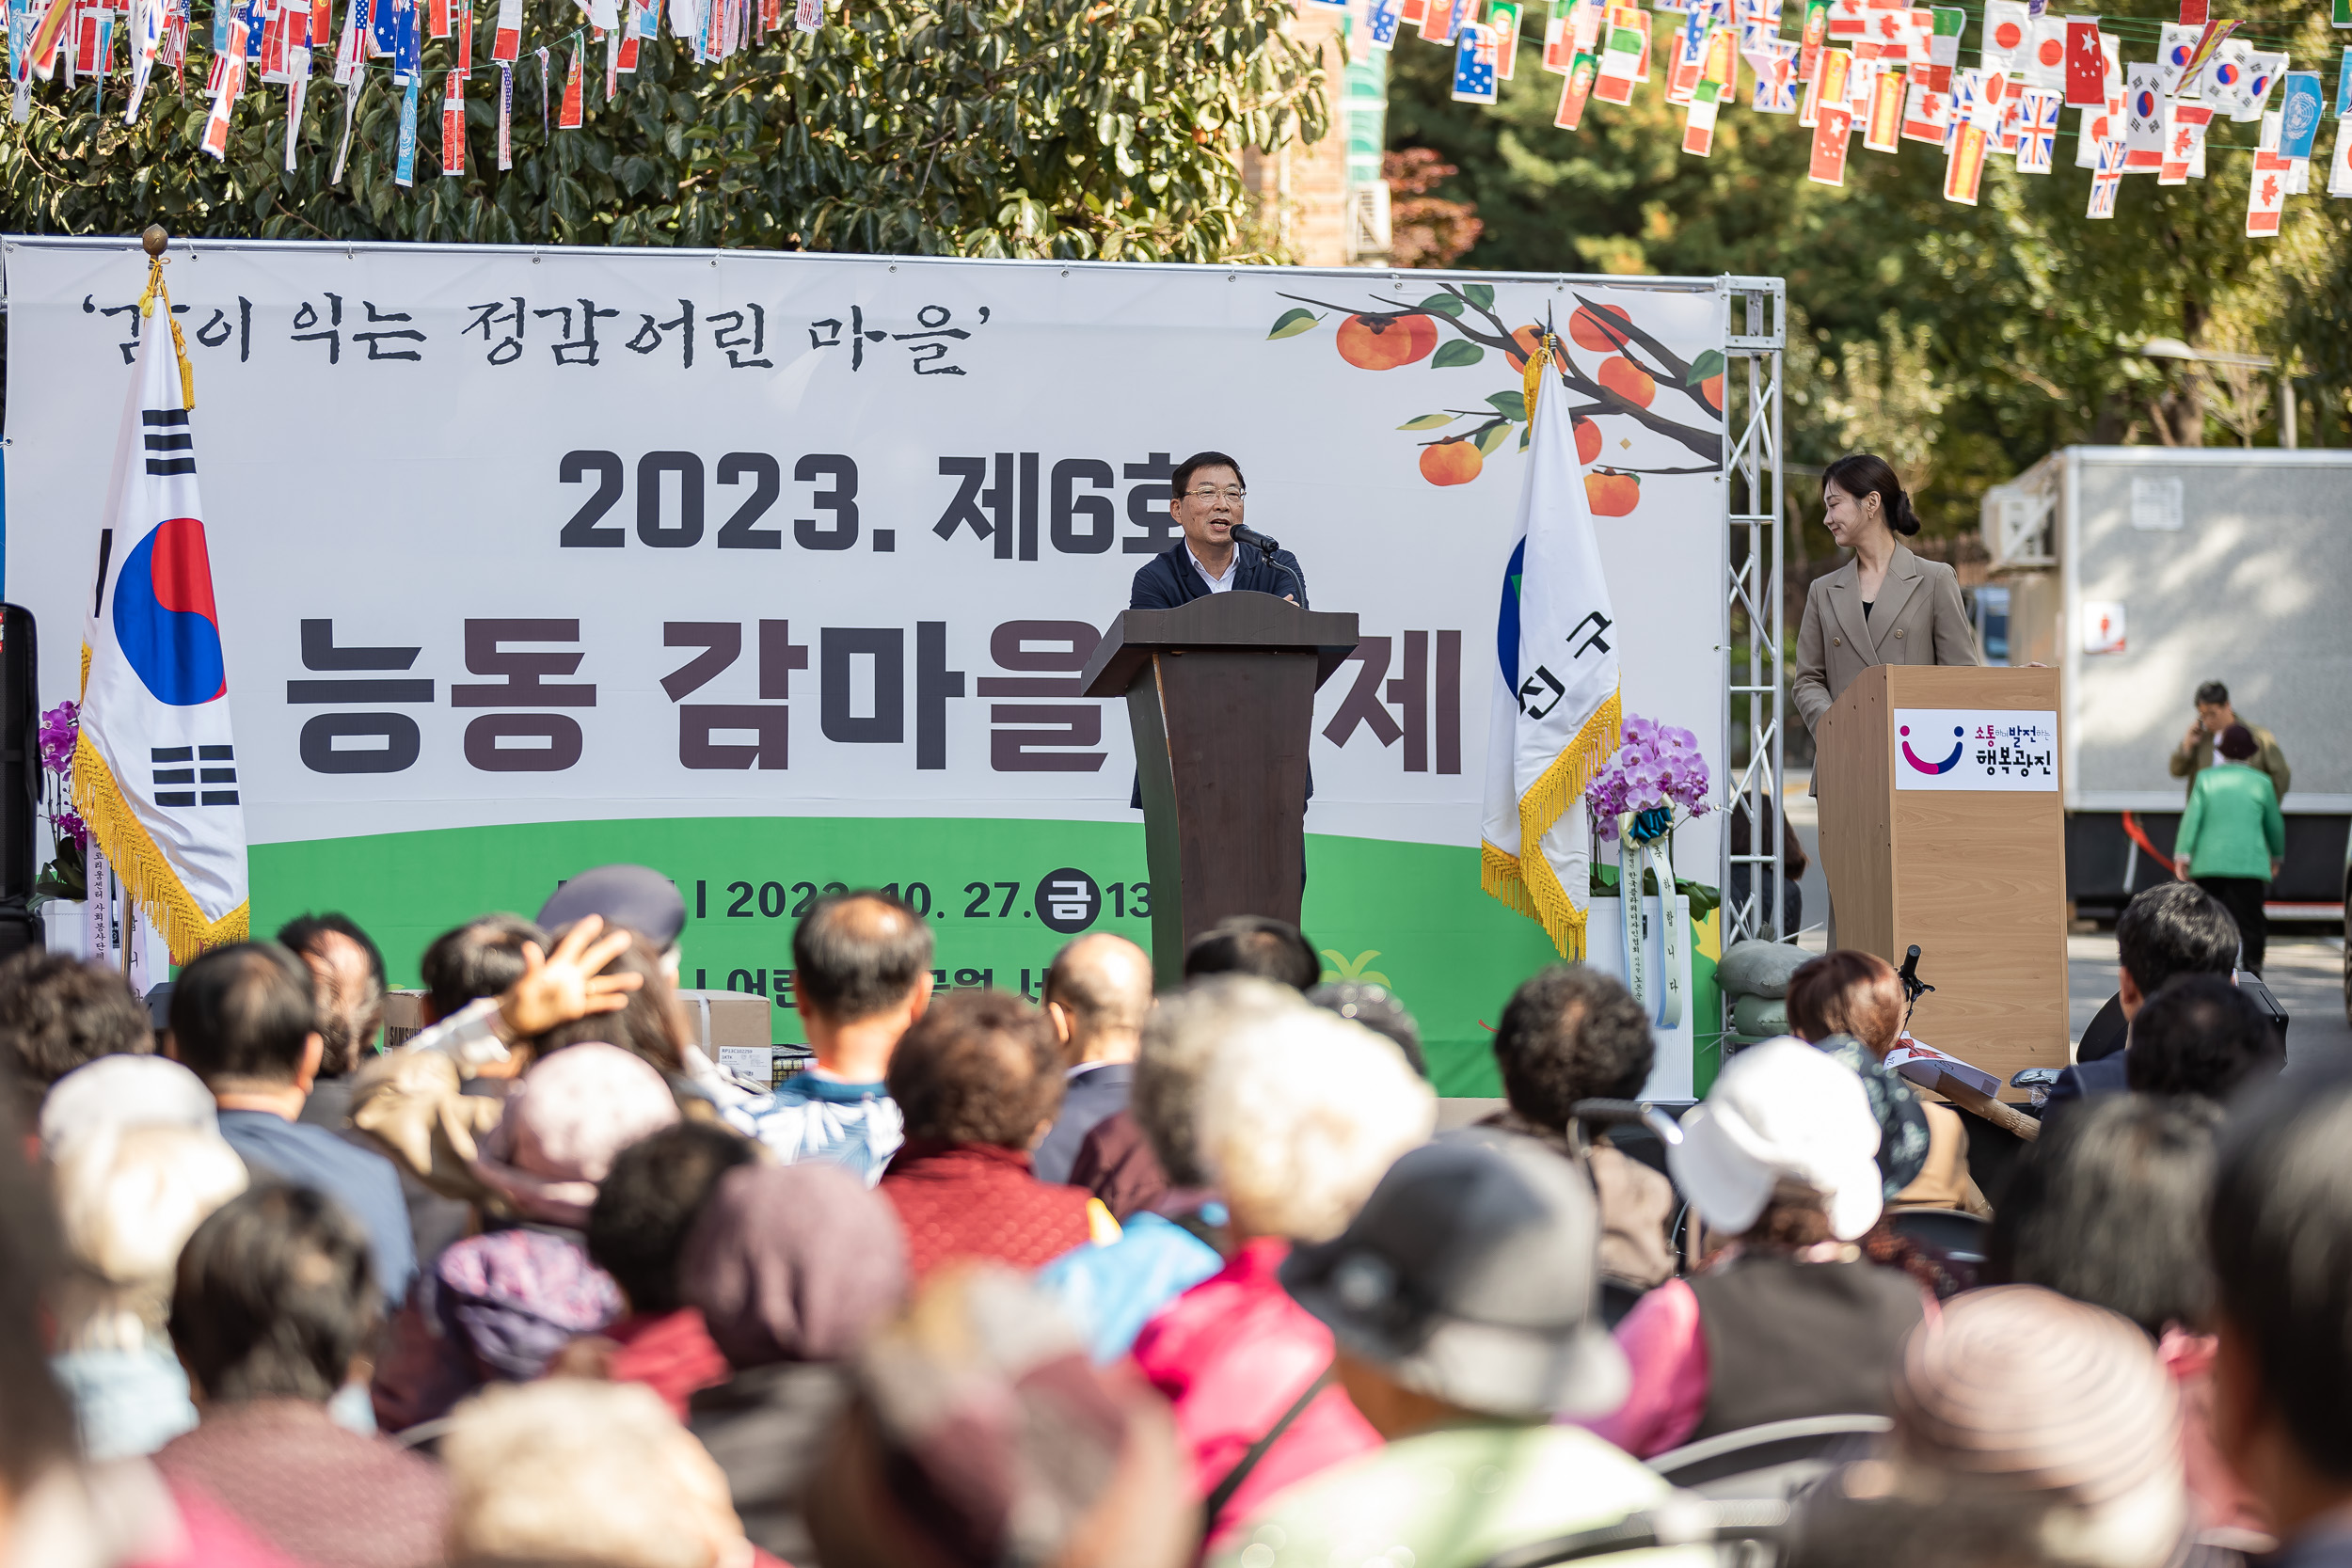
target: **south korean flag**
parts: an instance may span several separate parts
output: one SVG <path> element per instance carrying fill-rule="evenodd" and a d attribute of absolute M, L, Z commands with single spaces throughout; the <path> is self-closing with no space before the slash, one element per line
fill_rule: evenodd
<path fill-rule="evenodd" d="M 72 766 L 74 800 L 120 881 L 166 938 L 175 962 L 188 962 L 203 948 L 246 938 L 248 920 L 246 848 L 240 765 L 230 719 L 228 661 L 213 579 L 198 474 L 200 456 L 167 301 L 157 295 L 142 325 L 139 357 L 129 388 L 105 502 L 94 538 L 98 585 L 87 604 L 80 732 Z"/>

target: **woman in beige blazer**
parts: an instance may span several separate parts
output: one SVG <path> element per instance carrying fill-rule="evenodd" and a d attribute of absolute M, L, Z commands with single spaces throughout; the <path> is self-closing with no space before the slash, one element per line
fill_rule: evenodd
<path fill-rule="evenodd" d="M 1873 664 L 1979 665 L 1975 633 L 1950 565 L 1920 560 L 1899 541 L 1920 531 L 1913 506 L 1889 465 L 1872 454 L 1844 456 L 1829 466 L 1821 481 L 1826 526 L 1836 545 L 1853 551 L 1852 561 L 1811 584 L 1801 623 L 1791 695 L 1809 731 L 1863 669 Z"/>

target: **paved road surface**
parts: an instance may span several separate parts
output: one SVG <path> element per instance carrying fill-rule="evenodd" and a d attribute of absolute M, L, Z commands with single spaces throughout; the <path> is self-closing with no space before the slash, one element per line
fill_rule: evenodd
<path fill-rule="evenodd" d="M 2273 929 L 2268 943 L 2265 979 L 2291 1018 L 2288 1034 L 2290 1070 L 2305 1071 L 2352 1064 L 2352 1022 L 2346 1022 L 2342 977 L 2343 943 L 2341 933 L 2305 926 Z M 2112 929 L 2068 937 L 2070 1038 L 2076 1041 L 2116 987 L 2116 963 Z M 1800 945 L 1816 952 L 1826 950 L 1824 922 L 1828 891 L 1818 863 L 1818 819 L 1815 801 L 1804 794 L 1809 775 L 1793 771 L 1784 778 L 1784 796 L 1789 822 L 1814 863 L 1799 882 L 1807 928 L 1800 934 Z"/>

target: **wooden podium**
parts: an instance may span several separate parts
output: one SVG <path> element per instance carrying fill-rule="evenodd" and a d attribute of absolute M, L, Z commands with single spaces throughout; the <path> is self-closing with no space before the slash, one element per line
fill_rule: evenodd
<path fill-rule="evenodd" d="M 1359 637 L 1355 614 L 1311 612 L 1272 594 L 1237 591 L 1207 595 L 1171 610 L 1130 610 L 1120 615 L 1080 675 L 1088 697 L 1126 697 L 1146 823 L 1155 977 L 1165 990 L 1180 983 L 1184 949 L 1188 941 L 1228 916 L 1254 913 L 1297 923 L 1304 878 L 1303 823 L 1314 692 L 1353 650 Z"/>
<path fill-rule="evenodd" d="M 1910 944 L 1921 948 L 1918 975 L 1934 986 L 1913 1013 L 1912 1032 L 1920 1042 L 2006 1079 L 2023 1068 L 2064 1066 L 2069 1052 L 2064 842 L 2058 728 L 2059 673 L 2053 669 L 1878 665 L 1866 668 L 1824 715 L 1816 730 L 1820 842 L 1839 946 L 1874 953 L 1899 967 Z"/>

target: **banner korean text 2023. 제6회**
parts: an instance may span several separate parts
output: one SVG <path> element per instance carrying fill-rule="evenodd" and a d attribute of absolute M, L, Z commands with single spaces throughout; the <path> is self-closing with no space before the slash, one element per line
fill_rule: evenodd
<path fill-rule="evenodd" d="M 769 994 L 780 1040 L 803 1038 L 790 984 L 792 922 L 828 887 L 890 886 L 935 922 L 942 984 L 1029 990 L 1070 932 L 1110 928 L 1148 942 L 1151 899 L 1125 714 L 1078 692 L 1075 677 L 1146 561 L 1180 537 L 1166 511 L 1173 462 L 1210 447 L 1243 464 L 1249 522 L 1298 554 L 1315 608 L 1358 612 L 1364 641 L 1318 696 L 1304 922 L 1331 975 L 1385 982 L 1420 1018 L 1441 1090 L 1496 1093 L 1486 1045 L 1511 987 L 1552 957 L 1540 929 L 1479 891 L 1478 824 L 1497 612 L 1524 457 L 1521 370 L 1542 324 L 1555 327 L 1572 363 L 1578 441 L 1617 616 L 1627 708 L 1697 731 L 1722 779 L 1724 302 L 1710 282 L 670 252 L 199 244 L 175 246 L 168 279 L 195 368 L 211 558 L 235 708 L 256 933 L 304 909 L 342 908 L 381 941 L 398 984 L 431 937 L 476 911 L 533 909 L 559 879 L 603 861 L 644 861 L 675 879 L 686 898 L 685 982 Z M 144 266 L 134 243 L 11 239 L 5 253 L 9 328 L 7 594 L 43 623 L 42 703 L 70 698 Z M 1712 880 L 1719 817 L 1682 829 L 1676 862 Z"/>

